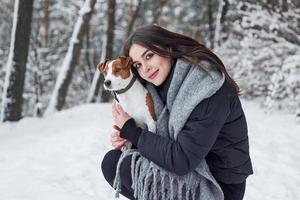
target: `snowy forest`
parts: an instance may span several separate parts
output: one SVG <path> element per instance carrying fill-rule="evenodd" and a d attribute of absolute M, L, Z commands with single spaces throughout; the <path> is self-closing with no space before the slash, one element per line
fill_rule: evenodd
<path fill-rule="evenodd" d="M 300 134 L 300 0 L 122 0 L 0 0 L 0 199 L 11 200 L 83 200 L 115 200 L 115 191 L 107 182 L 101 171 L 101 160 L 112 147 L 110 139 L 113 121 L 111 103 L 113 96 L 103 88 L 103 79 L 96 66 L 106 58 L 113 59 L 123 54 L 122 47 L 127 37 L 138 27 L 149 24 L 157 24 L 172 31 L 187 35 L 199 41 L 220 57 L 229 73 L 241 88 L 241 100 L 247 121 L 251 157 L 254 174 L 248 177 L 244 200 L 291 200 L 300 199 Z M 120 200 L 126 199 L 121 195 Z"/>
<path fill-rule="evenodd" d="M 154 23 L 173 31 L 191 36 L 207 46 L 221 58 L 232 77 L 236 80 L 242 90 L 242 97 L 246 99 L 260 99 L 261 108 L 266 112 L 271 113 L 277 108 L 293 114 L 297 120 L 300 116 L 300 0 L 213 0 L 209 1 L 199 0 L 162 0 L 158 1 L 152 0 L 87 0 L 83 1 L 73 0 L 64 1 L 52 0 L 1 0 L 0 9 L 0 83 L 1 121 L 17 121 L 26 116 L 39 117 L 88 102 L 109 102 L 112 96 L 101 88 L 103 79 L 96 70 L 96 65 L 105 58 L 113 58 L 122 54 L 122 44 L 131 32 L 138 26 Z"/>

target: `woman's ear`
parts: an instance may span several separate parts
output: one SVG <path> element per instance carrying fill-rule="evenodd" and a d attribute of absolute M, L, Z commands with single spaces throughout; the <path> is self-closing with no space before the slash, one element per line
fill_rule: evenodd
<path fill-rule="evenodd" d="M 104 72 L 109 60 L 107 59 L 105 59 L 105 61 L 101 63 L 100 62 L 97 66 L 97 68 L 101 73 L 105 73 Z"/>

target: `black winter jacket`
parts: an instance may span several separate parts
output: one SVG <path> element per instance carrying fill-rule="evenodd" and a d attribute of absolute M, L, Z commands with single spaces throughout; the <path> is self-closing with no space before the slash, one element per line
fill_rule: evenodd
<path fill-rule="evenodd" d="M 130 141 L 137 148 L 141 155 L 163 168 L 179 175 L 183 175 L 188 173 L 196 168 L 202 159 L 206 159 L 208 165 L 213 175 L 217 180 L 227 184 L 242 183 L 249 175 L 253 173 L 251 161 L 249 154 L 249 147 L 247 125 L 244 113 L 238 96 L 228 83 L 225 81 L 223 85 L 215 94 L 199 103 L 192 112 L 178 136 L 176 141 L 158 135 L 147 130 L 143 130 L 136 126 L 133 119 L 128 120 L 124 125 L 121 130 L 120 136 Z M 166 102 L 167 93 L 174 71 L 174 67 L 165 82 L 156 88 L 164 102 Z"/>

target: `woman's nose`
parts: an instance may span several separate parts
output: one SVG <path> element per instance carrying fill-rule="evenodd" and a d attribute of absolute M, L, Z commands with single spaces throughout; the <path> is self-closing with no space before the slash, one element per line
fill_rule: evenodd
<path fill-rule="evenodd" d="M 145 66 L 144 64 L 144 71 L 145 73 L 149 71 L 150 71 L 151 67 L 151 66 L 146 64 Z"/>

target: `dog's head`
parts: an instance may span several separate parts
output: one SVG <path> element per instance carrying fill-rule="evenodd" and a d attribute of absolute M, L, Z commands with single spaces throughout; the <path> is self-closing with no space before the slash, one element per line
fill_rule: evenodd
<path fill-rule="evenodd" d="M 131 58 L 129 57 L 121 56 L 114 60 L 106 60 L 103 62 L 98 64 L 97 67 L 99 71 L 103 74 L 105 79 L 104 82 L 104 88 L 107 90 L 117 90 L 124 89 L 129 83 L 133 75 L 131 68 L 132 62 Z"/>

